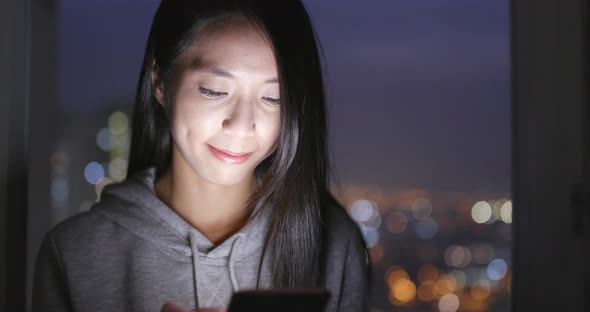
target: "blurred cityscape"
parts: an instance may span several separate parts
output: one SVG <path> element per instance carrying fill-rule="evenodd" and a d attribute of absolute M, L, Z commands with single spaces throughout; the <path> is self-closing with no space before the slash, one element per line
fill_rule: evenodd
<path fill-rule="evenodd" d="M 372 312 L 383 311 L 437 311 L 444 312 L 467 311 L 510 311 L 511 253 L 510 249 L 511 235 L 512 202 L 507 194 L 440 191 L 433 191 L 417 189 L 389 190 L 376 186 L 351 186 L 341 189 L 342 201 L 361 228 L 368 246 L 373 269 Z"/>
<path fill-rule="evenodd" d="M 444 312 L 467 311 L 510 311 L 512 205 L 510 194 L 418 189 L 392 189 L 379 185 L 343 185 L 332 190 L 361 229 L 370 252 L 373 273 L 371 297 L 371 312 L 392 311 L 437 311 Z M 129 112 L 116 111 L 122 107 L 130 107 L 128 99 L 115 100 L 101 112 L 89 118 L 64 114 L 60 123 L 64 127 L 51 157 L 51 174 L 52 224 L 78 212 L 86 210 L 99 198 L 101 190 L 106 184 L 123 180 L 125 176 L 130 139 Z"/>

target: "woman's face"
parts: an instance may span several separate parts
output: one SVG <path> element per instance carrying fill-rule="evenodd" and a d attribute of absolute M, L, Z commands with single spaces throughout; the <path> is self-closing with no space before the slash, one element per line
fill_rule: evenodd
<path fill-rule="evenodd" d="M 274 152 L 280 124 L 279 86 L 275 60 L 271 47 L 256 28 L 244 21 L 235 20 L 217 25 L 188 50 L 180 64 L 171 85 L 170 103 L 168 109 L 170 115 L 171 131 L 174 143 L 173 152 L 182 155 L 180 159 L 190 166 L 197 175 L 211 183 L 222 185 L 233 185 L 252 175 L 256 166 Z M 163 89 L 155 82 L 158 101 L 164 103 Z"/>

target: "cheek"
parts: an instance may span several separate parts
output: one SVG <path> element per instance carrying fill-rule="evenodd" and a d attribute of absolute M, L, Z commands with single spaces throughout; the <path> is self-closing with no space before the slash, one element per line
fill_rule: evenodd
<path fill-rule="evenodd" d="M 262 138 L 260 139 L 264 141 L 264 146 L 268 149 L 272 148 L 276 141 L 278 137 L 280 129 L 280 115 L 279 114 L 275 115 L 267 116 L 263 127 L 261 127 L 261 134 Z"/>
<path fill-rule="evenodd" d="M 217 124 L 219 124 L 219 113 L 205 109 L 198 103 L 194 103 L 194 101 L 178 101 L 174 104 L 174 108 L 171 112 L 171 116 L 170 125 L 173 136 L 176 141 L 183 140 L 203 140 L 211 136 L 215 133 Z"/>

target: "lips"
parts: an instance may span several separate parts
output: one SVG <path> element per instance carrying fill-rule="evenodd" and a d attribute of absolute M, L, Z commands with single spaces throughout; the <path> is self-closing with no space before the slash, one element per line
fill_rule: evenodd
<path fill-rule="evenodd" d="M 218 149 L 208 144 L 207 145 L 209 149 L 212 153 L 217 158 L 222 161 L 229 164 L 238 164 L 242 163 L 248 159 L 252 153 L 236 153 L 228 151 Z"/>

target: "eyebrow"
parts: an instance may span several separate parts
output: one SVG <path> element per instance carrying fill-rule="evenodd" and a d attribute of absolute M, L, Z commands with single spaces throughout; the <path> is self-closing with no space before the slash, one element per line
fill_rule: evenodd
<path fill-rule="evenodd" d="M 227 78 L 234 79 L 235 77 L 234 75 L 229 72 L 217 67 L 211 66 L 195 66 L 194 65 L 193 70 L 198 71 L 210 73 L 217 76 Z M 277 83 L 279 82 L 277 78 L 273 78 L 265 81 L 265 83 Z"/>

